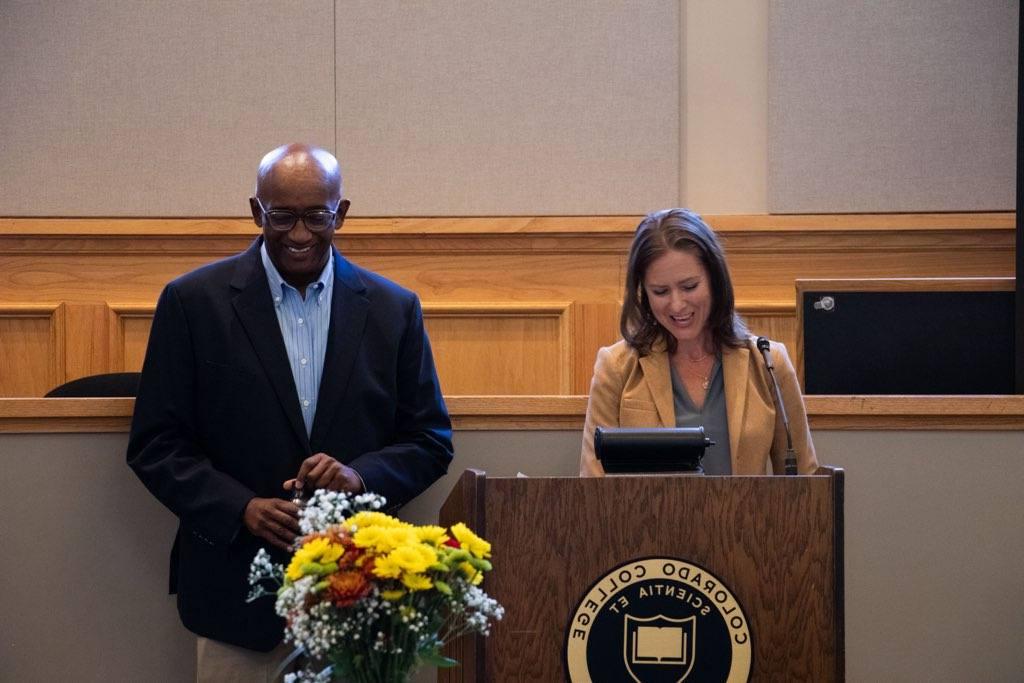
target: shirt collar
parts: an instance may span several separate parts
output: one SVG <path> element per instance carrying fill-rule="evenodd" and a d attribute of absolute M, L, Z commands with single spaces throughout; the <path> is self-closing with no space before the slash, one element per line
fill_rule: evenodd
<path fill-rule="evenodd" d="M 260 249 L 260 253 L 263 265 L 266 272 L 271 295 L 276 307 L 280 304 L 286 289 L 291 289 L 298 294 L 298 290 L 284 280 L 270 258 L 265 241 L 262 241 Z M 326 294 L 332 292 L 333 278 L 333 265 L 334 261 L 332 249 L 328 260 L 316 281 L 307 286 L 307 294 L 312 291 L 317 294 L 316 301 L 319 305 Z"/>

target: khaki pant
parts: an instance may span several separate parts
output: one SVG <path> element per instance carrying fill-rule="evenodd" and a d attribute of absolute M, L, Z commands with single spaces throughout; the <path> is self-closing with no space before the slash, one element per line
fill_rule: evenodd
<path fill-rule="evenodd" d="M 292 651 L 294 647 L 283 643 L 270 652 L 263 653 L 205 638 L 197 637 L 197 683 L 269 683 L 280 681 L 283 675 L 274 678 L 274 674 Z M 290 665 L 285 671 L 293 671 L 295 667 Z"/>

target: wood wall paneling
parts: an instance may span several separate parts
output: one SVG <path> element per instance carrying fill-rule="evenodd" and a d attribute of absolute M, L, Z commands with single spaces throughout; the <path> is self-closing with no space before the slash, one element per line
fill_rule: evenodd
<path fill-rule="evenodd" d="M 112 304 L 110 320 L 111 371 L 118 372 L 141 371 L 155 307 L 151 305 L 125 304 Z"/>
<path fill-rule="evenodd" d="M 0 304 L 0 397 L 40 396 L 65 381 L 65 342 L 64 307 L 59 304 Z"/>
<path fill-rule="evenodd" d="M 572 305 L 574 331 L 570 353 L 572 360 L 572 394 L 589 394 L 595 359 L 599 348 L 613 344 L 620 338 L 619 329 L 619 320 L 621 305 L 619 301 L 613 302 L 577 302 Z"/>
<path fill-rule="evenodd" d="M 347 257 L 416 291 L 421 296 L 445 394 L 555 395 L 587 393 L 597 348 L 616 342 L 626 256 L 638 217 L 630 216 L 349 219 L 336 242 Z M 141 368 L 155 301 L 166 282 L 200 265 L 247 248 L 256 232 L 250 221 L 239 219 L 0 219 L 0 306 L 9 314 L 3 318 L 3 348 L 17 348 L 18 361 L 2 360 L 1 396 L 39 396 L 56 384 L 81 375 Z M 1014 276 L 1014 214 L 917 214 L 913 215 L 707 216 L 725 244 L 739 309 L 753 332 L 786 343 L 798 368 L 801 354 L 796 325 L 796 280 L 829 278 Z"/>
<path fill-rule="evenodd" d="M 62 306 L 64 313 L 63 319 L 65 342 L 65 381 L 76 379 L 81 377 L 109 372 L 113 364 L 111 356 L 110 331 L 110 310 L 105 302 L 65 302 Z"/>
<path fill-rule="evenodd" d="M 490 303 L 462 304 L 428 304 L 424 305 L 424 316 L 444 392 L 455 394 L 571 394 L 571 348 L 572 320 L 567 303 L 502 304 Z"/>

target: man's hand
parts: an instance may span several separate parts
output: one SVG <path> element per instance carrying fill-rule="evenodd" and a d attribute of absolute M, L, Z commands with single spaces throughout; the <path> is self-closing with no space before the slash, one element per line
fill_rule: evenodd
<path fill-rule="evenodd" d="M 243 514 L 243 522 L 246 528 L 255 536 L 262 539 L 283 550 L 289 550 L 292 543 L 300 531 L 298 521 L 298 507 L 294 503 L 274 498 L 262 498 L 254 497 L 248 503 Z"/>
<path fill-rule="evenodd" d="M 305 491 L 313 491 L 320 488 L 353 493 L 359 493 L 363 491 L 363 484 L 358 474 L 351 468 L 333 458 L 325 453 L 320 452 L 309 457 L 303 461 L 296 477 L 285 482 L 283 487 L 288 491 L 293 491 L 296 487 Z"/>

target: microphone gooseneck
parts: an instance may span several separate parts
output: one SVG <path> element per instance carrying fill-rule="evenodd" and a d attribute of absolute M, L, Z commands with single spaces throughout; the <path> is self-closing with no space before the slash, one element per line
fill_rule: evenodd
<path fill-rule="evenodd" d="M 787 440 L 787 450 L 784 462 L 784 471 L 787 476 L 797 475 L 796 455 L 793 447 L 791 431 L 780 388 L 774 370 L 774 366 L 770 352 L 770 341 L 765 337 L 757 337 L 756 345 L 763 358 L 771 380 L 776 407 L 782 420 Z"/>

